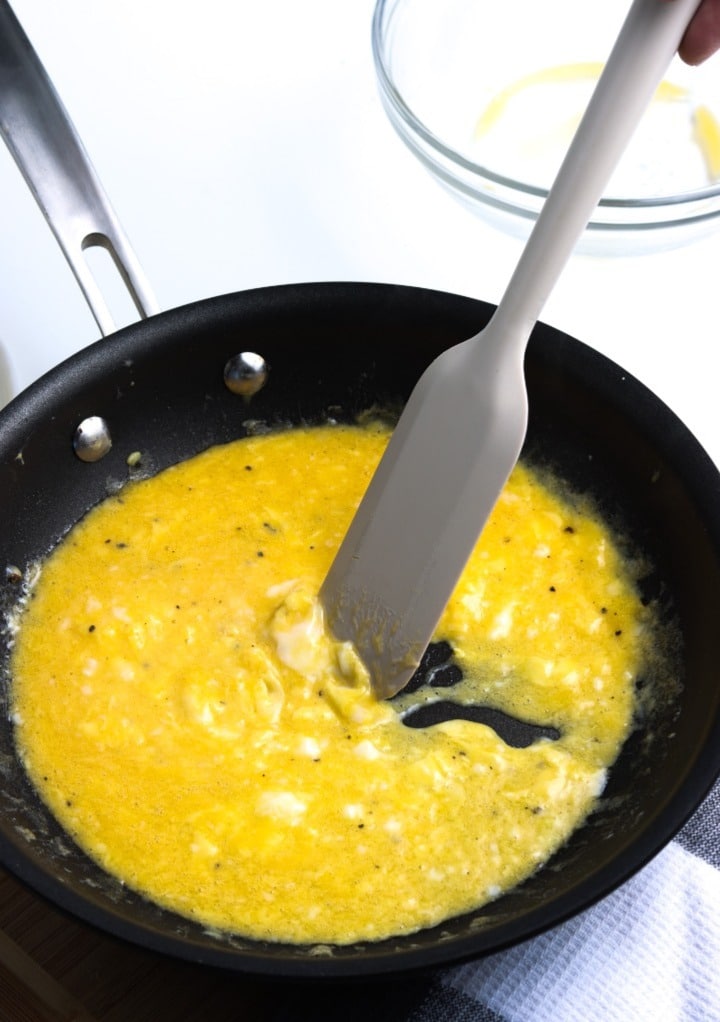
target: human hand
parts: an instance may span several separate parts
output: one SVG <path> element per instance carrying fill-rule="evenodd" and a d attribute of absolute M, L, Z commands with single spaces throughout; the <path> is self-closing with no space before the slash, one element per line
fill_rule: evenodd
<path fill-rule="evenodd" d="M 682 60 L 689 64 L 694 65 L 701 63 L 720 49 L 720 0 L 702 0 L 687 29 L 679 48 L 679 54 Z"/>

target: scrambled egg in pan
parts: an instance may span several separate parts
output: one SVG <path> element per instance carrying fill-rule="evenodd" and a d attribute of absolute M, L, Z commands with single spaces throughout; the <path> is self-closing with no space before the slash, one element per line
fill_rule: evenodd
<path fill-rule="evenodd" d="M 105 869 L 156 902 L 213 928 L 276 941 L 338 944 L 408 933 L 479 906 L 517 884 L 543 864 L 591 811 L 633 720 L 635 678 L 642 661 L 648 616 L 612 536 L 588 510 L 559 497 L 525 466 L 515 469 L 436 632 L 452 650 L 453 685 L 428 683 L 389 702 L 377 702 L 353 647 L 328 636 L 316 594 L 388 438 L 385 427 L 328 425 L 246 438 L 209 451 L 150 478 L 130 483 L 87 515 L 47 558 L 18 618 L 12 659 L 12 708 L 19 754 L 41 796 L 76 842 Z M 409 727 L 403 717 L 418 703 L 450 699 L 460 706 L 483 705 L 553 732 L 522 748 L 512 747 L 486 724 L 458 718 L 426 727 Z"/>

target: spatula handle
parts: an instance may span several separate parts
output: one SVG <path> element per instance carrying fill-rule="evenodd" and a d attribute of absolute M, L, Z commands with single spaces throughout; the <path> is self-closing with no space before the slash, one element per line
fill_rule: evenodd
<path fill-rule="evenodd" d="M 586 111 L 493 320 L 498 339 L 525 344 L 578 239 L 585 228 L 631 136 L 675 54 L 700 0 L 634 0 Z M 593 5 L 588 5 L 588 18 L 592 18 Z"/>
<path fill-rule="evenodd" d="M 87 248 L 100 246 L 110 253 L 140 316 L 145 317 L 159 310 L 151 289 L 70 119 L 33 47 L 6 0 L 0 0 L 0 132 L 30 187 L 74 273 L 103 335 L 115 330 L 113 317 L 85 257 Z"/>

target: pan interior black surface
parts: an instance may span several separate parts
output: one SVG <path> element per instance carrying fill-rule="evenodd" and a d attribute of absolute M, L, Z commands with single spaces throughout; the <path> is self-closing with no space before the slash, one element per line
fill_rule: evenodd
<path fill-rule="evenodd" d="M 586 907 L 624 881 L 667 842 L 697 806 L 720 770 L 720 633 L 707 610 L 720 605 L 720 481 L 716 469 L 688 431 L 664 405 L 624 371 L 584 345 L 544 325 L 536 327 L 525 362 L 532 414 L 524 456 L 561 477 L 574 492 L 591 495 L 634 553 L 646 559 L 645 596 L 660 603 L 676 655 L 649 668 L 645 683 L 661 687 L 652 712 L 641 721 L 614 768 L 600 808 L 548 865 L 520 887 L 477 912 L 424 932 L 377 943 L 327 949 L 267 944 L 214 934 L 149 904 L 101 872 L 62 833 L 28 785 L 16 756 L 6 700 L 9 634 L 3 636 L 4 705 L 0 723 L 0 855 L 4 864 L 43 896 L 114 935 L 187 959 L 252 974 L 314 979 L 374 976 L 435 966 L 485 954 L 532 936 Z M 399 408 L 424 367 L 446 347 L 475 333 L 490 317 L 492 306 L 461 297 L 389 285 L 323 284 L 269 288 L 211 299 L 147 320 L 85 350 L 47 375 L 0 413 L 0 610 L 9 612 L 18 599 L 17 571 L 24 575 L 85 511 L 133 474 L 127 456 L 142 451 L 142 465 L 157 470 L 209 446 L 267 426 L 350 418 L 372 406 Z M 248 401 L 230 392 L 223 383 L 223 365 L 239 351 L 258 351 L 271 366 L 267 385 Z M 78 423 L 89 414 L 106 418 L 114 442 L 110 453 L 97 464 L 83 464 L 72 453 L 71 438 Z"/>

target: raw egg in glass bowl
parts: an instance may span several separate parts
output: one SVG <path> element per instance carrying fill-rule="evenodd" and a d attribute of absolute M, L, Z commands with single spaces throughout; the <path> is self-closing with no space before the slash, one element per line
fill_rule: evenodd
<path fill-rule="evenodd" d="M 508 5 L 479 0 L 378 0 L 373 17 L 372 46 L 380 93 L 388 118 L 404 142 L 436 179 L 469 208 L 493 224 L 522 237 L 529 234 L 581 118 L 629 7 L 627 0 L 609 0 L 594 8 L 569 0 L 520 0 Z M 577 248 L 591 253 L 630 254 L 678 246 L 709 234 L 720 222 L 720 61 L 711 59 L 699 67 L 686 67 L 677 56 L 670 66 L 589 223 Z"/>

